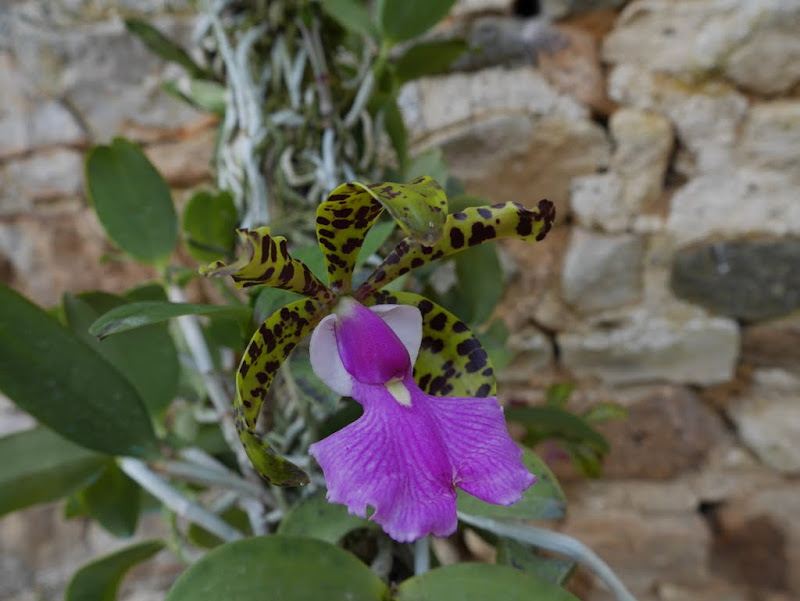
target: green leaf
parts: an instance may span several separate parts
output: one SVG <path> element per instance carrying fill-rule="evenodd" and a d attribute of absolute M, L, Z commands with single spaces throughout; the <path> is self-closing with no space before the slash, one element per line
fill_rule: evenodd
<path fill-rule="evenodd" d="M 68 441 L 44 427 L 0 437 L 0 481 L 0 516 L 31 505 L 55 501 L 85 486 L 101 472 L 107 461 L 107 457 L 87 450 Z"/>
<path fill-rule="evenodd" d="M 558 407 L 564 407 L 567 403 L 571 395 L 575 388 L 575 383 L 567 381 L 554 384 L 547 388 L 546 393 L 545 403 L 547 406 Z"/>
<path fill-rule="evenodd" d="M 617 403 L 611 402 L 601 402 L 593 405 L 582 414 L 583 420 L 589 424 L 596 424 L 614 420 L 625 419 L 628 414 L 627 409 L 623 406 Z"/>
<path fill-rule="evenodd" d="M 537 554 L 530 548 L 512 539 L 502 538 L 497 545 L 497 564 L 509 566 L 527 572 L 542 580 L 558 585 L 564 585 L 573 573 L 576 564 L 572 561 L 558 558 L 546 557 Z"/>
<path fill-rule="evenodd" d="M 443 152 L 438 146 L 421 153 L 410 160 L 404 173 L 405 179 L 410 180 L 424 175 L 428 175 L 438 182 L 443 187 L 447 187 L 449 180 L 449 168 L 445 160 Z M 449 200 L 449 209 L 452 213 L 456 210 Z"/>
<path fill-rule="evenodd" d="M 75 574 L 69 584 L 65 596 L 65 601 L 115 601 L 121 579 L 130 568 L 148 559 L 165 547 L 164 541 L 153 540 L 138 543 L 97 559 L 79 569 Z"/>
<path fill-rule="evenodd" d="M 194 544 L 209 549 L 221 545 L 224 541 L 212 533 L 206 530 L 202 527 L 194 523 L 189 526 L 187 533 L 188 540 Z M 241 532 L 250 532 L 250 523 L 247 514 L 239 508 L 235 506 L 219 515 L 226 522 Z"/>
<path fill-rule="evenodd" d="M 381 223 L 376 223 L 369 231 L 365 239 L 356 262 L 357 266 L 363 264 L 369 257 L 377 252 L 389 238 L 396 228 L 396 223 L 393 221 L 386 221 Z"/>
<path fill-rule="evenodd" d="M 115 138 L 110 146 L 94 146 L 87 155 L 85 169 L 87 192 L 99 219 L 112 241 L 124 251 L 139 260 L 150 263 L 162 262 L 173 252 L 177 241 L 177 220 L 169 188 L 165 180 L 150 162 L 138 146 L 122 138 Z"/>
<path fill-rule="evenodd" d="M 405 82 L 427 76 L 435 75 L 443 72 L 468 49 L 468 44 L 462 39 L 423 41 L 412 46 L 397 60 L 395 65 L 398 78 L 401 84 Z"/>
<path fill-rule="evenodd" d="M 108 532 L 117 537 L 124 538 L 132 536 L 135 531 L 141 507 L 141 488 L 132 480 L 112 461 L 97 481 L 92 484 L 81 492 L 81 497 L 84 505 L 90 516 L 100 523 Z"/>
<path fill-rule="evenodd" d="M 506 420 L 521 422 L 528 431 L 528 436 L 535 442 L 548 438 L 555 438 L 584 443 L 604 453 L 609 451 L 609 445 L 605 438 L 580 417 L 563 408 L 552 406 L 538 406 L 534 407 L 514 407 L 506 409 Z"/>
<path fill-rule="evenodd" d="M 536 578 L 528 573 L 505 566 L 473 563 L 462 563 L 435 569 L 409 579 L 398 586 L 394 601 L 434 601 L 452 599 L 460 601 L 482 601 L 497 599 L 505 601 L 579 601 L 577 598 L 558 586 Z"/>
<path fill-rule="evenodd" d="M 322 8 L 326 12 L 343 27 L 348 30 L 373 38 L 377 36 L 377 30 L 365 5 L 364 0 L 322 0 Z"/>
<path fill-rule="evenodd" d="M 350 601 L 381 601 L 388 598 L 389 592 L 385 584 L 354 556 L 342 549 L 321 541 L 293 536 L 273 535 L 239 540 L 216 548 L 191 565 L 179 578 L 167 595 L 166 601 L 316 601 L 324 599 L 346 599 Z"/>
<path fill-rule="evenodd" d="M 330 543 L 335 544 L 351 531 L 362 528 L 377 529 L 377 523 L 350 514 L 344 505 L 329 503 L 326 499 L 324 494 L 320 493 L 299 502 L 286 514 L 278 529 L 278 534 L 310 537 Z"/>
<path fill-rule="evenodd" d="M 377 15 L 384 36 L 392 43 L 398 43 L 421 35 L 431 28 L 446 16 L 456 0 L 382 0 L 377 3 Z"/>
<path fill-rule="evenodd" d="M 0 285 L 0 363 L 0 389 L 21 408 L 61 435 L 85 447 L 111 454 L 151 457 L 157 453 L 157 443 L 145 405 L 136 390 L 125 377 L 88 345 L 77 338 L 53 318 L 5 285 Z"/>
<path fill-rule="evenodd" d="M 387 93 L 379 93 L 374 96 L 370 106 L 376 107 L 375 112 L 383 115 L 384 121 L 384 127 L 395 151 L 400 172 L 405 172 L 408 161 L 408 151 L 407 132 L 404 120 L 395 96 Z"/>
<path fill-rule="evenodd" d="M 179 374 L 178 354 L 172 338 L 164 324 L 153 325 L 125 333 L 101 342 L 89 333 L 89 327 L 103 314 L 113 308 L 126 305 L 126 300 L 106 293 L 83 295 L 77 298 L 65 293 L 63 302 L 67 323 L 76 336 L 92 347 L 122 373 L 138 392 L 152 414 L 157 414 L 171 403 L 177 391 Z"/>
<path fill-rule="evenodd" d="M 545 463 L 531 450 L 526 447 L 522 447 L 524 453 L 522 459 L 525 466 L 537 477 L 537 481 L 525 492 L 521 500 L 510 506 L 504 506 L 488 504 L 460 490 L 457 502 L 459 512 L 472 515 L 504 520 L 518 520 L 555 519 L 563 516 L 566 508 L 566 498 L 557 480 Z"/>
<path fill-rule="evenodd" d="M 232 196 L 227 192 L 212 193 L 207 191 L 198 191 L 189 199 L 183 212 L 182 221 L 182 227 L 185 237 L 185 245 L 188 252 L 197 260 L 204 263 L 208 263 L 221 257 L 229 257 L 233 255 L 236 238 L 237 212 Z"/>
<path fill-rule="evenodd" d="M 503 272 L 497 254 L 496 247 L 489 245 L 482 245 L 469 248 L 455 257 L 455 268 L 457 279 L 456 285 L 452 291 L 455 296 L 455 303 L 451 303 L 451 310 L 469 324 L 478 325 L 485 323 L 494 311 L 504 292 L 503 279 Z"/>
<path fill-rule="evenodd" d="M 170 319 L 184 315 L 203 315 L 244 319 L 250 319 L 251 309 L 244 306 L 222 305 L 209 305 L 185 303 L 174 303 L 159 301 L 142 301 L 122 305 L 104 314 L 91 325 L 89 332 L 100 339 L 105 337 L 148 325 L 162 323 Z"/>
<path fill-rule="evenodd" d="M 204 74 L 204 70 L 196 64 L 186 51 L 155 28 L 146 22 L 138 19 L 125 19 L 125 25 L 127 30 L 136 36 L 155 54 L 166 60 L 183 66 L 192 77 L 199 77 Z"/>

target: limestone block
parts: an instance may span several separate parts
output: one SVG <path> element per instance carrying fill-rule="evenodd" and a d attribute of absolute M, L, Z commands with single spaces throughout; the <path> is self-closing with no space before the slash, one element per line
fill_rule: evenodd
<path fill-rule="evenodd" d="M 727 237 L 765 235 L 785 236 L 790 235 L 800 235 L 800 203 L 796 202 L 800 194 L 800 186 L 788 174 L 744 168 L 730 169 L 716 173 L 703 175 L 691 180 L 676 192 L 671 201 L 670 213 L 666 225 L 678 245 L 686 245 L 712 237 Z"/>
<path fill-rule="evenodd" d="M 73 197 L 81 194 L 83 179 L 83 161 L 81 152 L 62 148 L 54 148 L 16 160 L 12 160 L 0 165 L 0 214 L 14 213 L 31 210 L 35 203 L 67 197 Z"/>
<path fill-rule="evenodd" d="M 777 367 L 800 374 L 800 315 L 793 315 L 787 317 L 763 322 L 742 328 L 742 361 L 747 364 L 759 367 Z"/>
<path fill-rule="evenodd" d="M 633 303 L 640 297 L 642 260 L 645 248 L 644 239 L 638 235 L 626 234 L 612 236 L 590 232 L 581 228 L 573 228 L 570 245 L 565 258 L 562 275 L 562 299 L 581 313 L 590 313 L 618 307 Z"/>
<path fill-rule="evenodd" d="M 579 224 L 585 227 L 612 233 L 624 232 L 629 226 L 631 216 L 623 200 L 623 190 L 624 184 L 622 178 L 614 171 L 605 173 L 585 175 L 573 178 L 570 185 L 570 208 L 573 215 Z"/>
<path fill-rule="evenodd" d="M 782 473 L 793 475 L 800 475 L 800 447 L 797 443 L 800 438 L 800 377 L 778 369 L 760 369 L 755 372 L 752 389 L 727 409 L 732 420 L 736 423 L 739 433 L 743 440 L 758 456 L 766 465 Z"/>
<path fill-rule="evenodd" d="M 738 85 L 759 93 L 772 94 L 790 89 L 800 78 L 800 38 L 797 33 L 800 22 L 800 5 L 794 0 L 638 0 L 628 5 L 619 18 L 615 30 L 605 39 L 604 54 L 607 61 L 614 63 L 636 63 L 657 71 L 674 74 L 687 81 L 696 81 L 716 72 L 723 72 Z"/>
<path fill-rule="evenodd" d="M 732 377 L 739 346 L 739 333 L 737 323 L 727 318 L 716 318 L 697 315 L 681 318 L 675 316 L 652 314 L 646 310 L 631 311 L 627 322 L 612 329 L 599 329 L 559 333 L 557 340 L 562 353 L 562 363 L 577 375 L 594 375 L 611 384 L 627 384 L 658 381 L 698 384 L 702 385 L 728 381 Z"/>
<path fill-rule="evenodd" d="M 500 371 L 498 378 L 503 382 L 523 382 L 530 381 L 536 371 L 541 370 L 549 366 L 553 359 L 553 351 L 551 342 L 539 329 L 530 326 L 526 326 L 519 330 L 512 332 L 506 344 L 507 349 L 515 354 L 511 363 Z"/>
<path fill-rule="evenodd" d="M 738 164 L 783 172 L 800 183 L 800 100 L 780 100 L 756 104 L 751 107 L 743 124 L 743 129 L 736 148 L 736 158 Z"/>
<path fill-rule="evenodd" d="M 748 107 L 748 99 L 729 85 L 716 81 L 688 84 L 673 77 L 652 72 L 649 68 L 624 64 L 614 68 L 609 77 L 609 96 L 615 101 L 640 109 L 654 111 L 668 118 L 675 127 L 678 139 L 692 155 L 693 163 L 689 167 L 677 165 L 686 176 L 728 168 L 730 164 L 739 128 Z"/>
<path fill-rule="evenodd" d="M 118 134 L 131 135 L 138 139 L 145 139 L 147 132 L 176 131 L 202 116 L 197 110 L 165 93 L 160 87 L 164 78 L 177 75 L 182 71 L 172 66 L 165 67 L 164 62 L 144 47 L 140 41 L 126 31 L 123 23 L 117 20 L 78 25 L 60 31 L 29 26 L 25 20 L 17 19 L 11 31 L 14 55 L 39 96 L 46 98 L 65 98 L 86 125 L 93 140 L 103 142 Z M 167 36 L 180 38 L 188 34 L 194 22 L 192 18 L 169 17 L 154 22 Z"/>
<path fill-rule="evenodd" d="M 623 108 L 614 112 L 608 122 L 615 148 L 610 168 L 624 179 L 622 203 L 628 213 L 635 215 L 652 208 L 661 196 L 667 167 L 674 140 L 671 126 L 668 120 L 658 113 L 628 108 Z"/>
<path fill-rule="evenodd" d="M 677 296 L 716 313 L 748 321 L 756 321 L 785 315 L 800 307 L 800 240 L 792 239 L 761 240 L 724 240 L 681 250 L 677 253 L 673 264 L 671 280 L 672 288 Z"/>

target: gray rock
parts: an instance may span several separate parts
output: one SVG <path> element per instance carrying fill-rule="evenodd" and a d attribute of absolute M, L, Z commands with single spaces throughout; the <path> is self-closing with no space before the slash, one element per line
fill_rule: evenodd
<path fill-rule="evenodd" d="M 738 164 L 783 172 L 800 183 L 800 107 L 800 100 L 780 100 L 752 105 L 744 122 L 741 135 L 736 146 L 736 159 Z"/>
<path fill-rule="evenodd" d="M 18 212 L 32 209 L 35 203 L 80 195 L 82 189 L 83 175 L 83 162 L 81 153 L 73 150 L 57 148 L 37 153 L 25 158 L 6 162 L 0 166 L 0 214 Z"/>
<path fill-rule="evenodd" d="M 682 250 L 676 254 L 671 275 L 672 289 L 677 296 L 719 314 L 747 321 L 756 321 L 788 314 L 800 306 L 800 240 L 794 239 L 777 240 L 754 240 L 722 241 Z"/>
<path fill-rule="evenodd" d="M 762 322 L 744 327 L 742 331 L 742 363 L 758 367 L 777 367 L 800 374 L 800 314 L 794 314 L 787 317 Z"/>
<path fill-rule="evenodd" d="M 736 323 L 730 319 L 696 316 L 685 318 L 657 315 L 638 310 L 631 312 L 628 322 L 611 328 L 559 334 L 557 339 L 561 352 L 562 363 L 577 375 L 593 375 L 613 384 L 626 384 L 662 381 L 703 385 L 728 381 L 732 378 L 739 347 L 739 332 Z"/>
<path fill-rule="evenodd" d="M 573 228 L 570 244 L 565 258 L 562 275 L 562 299 L 580 313 L 589 313 L 615 308 L 636 302 L 641 295 L 641 278 L 642 260 L 645 248 L 644 238 L 630 233 L 612 236 L 590 232 L 580 228 Z"/>
<path fill-rule="evenodd" d="M 609 9 L 618 8 L 624 4 L 629 0 L 540 0 L 540 13 L 549 18 L 560 19 L 585 13 L 603 9 Z"/>
<path fill-rule="evenodd" d="M 625 231 L 630 223 L 631 216 L 623 203 L 623 180 L 616 172 L 598 173 L 573 178 L 570 187 L 570 206 L 572 213 L 579 224 L 587 228 L 592 228 L 611 233 L 617 233 Z"/>
<path fill-rule="evenodd" d="M 782 473 L 794 475 L 800 474 L 800 447 L 797 443 L 800 438 L 800 378 L 778 369 L 763 369 L 755 372 L 751 389 L 726 409 L 730 417 L 736 424 L 740 436 L 765 464 Z"/>

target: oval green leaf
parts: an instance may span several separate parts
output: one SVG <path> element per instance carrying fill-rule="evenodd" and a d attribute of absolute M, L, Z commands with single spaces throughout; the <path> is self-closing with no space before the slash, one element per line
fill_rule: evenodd
<path fill-rule="evenodd" d="M 141 506 L 141 488 L 131 479 L 112 461 L 101 475 L 99 479 L 82 491 L 80 495 L 82 504 L 89 515 L 97 521 L 109 532 L 116 537 L 123 538 L 132 536 L 136 528 Z"/>
<path fill-rule="evenodd" d="M 87 153 L 85 169 L 87 192 L 99 219 L 110 239 L 125 252 L 143 262 L 156 263 L 165 260 L 174 250 L 177 240 L 177 220 L 169 188 L 165 180 L 150 162 L 138 146 L 122 138 L 115 138 L 110 146 L 96 146 Z"/>
<path fill-rule="evenodd" d="M 153 540 L 135 544 L 95 560 L 79 569 L 75 574 L 69 584 L 65 596 L 65 601 L 115 601 L 119 585 L 122 578 L 129 569 L 151 557 L 166 546 L 163 541 Z"/>
<path fill-rule="evenodd" d="M 324 11 L 327 13 L 343 27 L 348 30 L 370 37 L 375 37 L 377 33 L 376 28 L 368 11 L 363 0 L 322 0 L 321 4 Z"/>
<path fill-rule="evenodd" d="M 64 311 L 68 325 L 75 335 L 92 347 L 120 371 L 136 389 L 152 414 L 156 414 L 168 406 L 177 392 L 180 367 L 176 347 L 165 325 L 158 324 L 127 332 L 107 340 L 99 341 L 89 333 L 89 326 L 110 309 L 126 305 L 125 299 L 104 293 L 92 293 L 78 297 L 68 294 L 64 296 Z"/>
<path fill-rule="evenodd" d="M 579 601 L 577 598 L 558 586 L 536 578 L 529 574 L 510 567 L 490 564 L 462 563 L 441 568 L 435 569 L 405 581 L 398 587 L 395 601 L 436 601 L 448 599 L 457 599 L 461 601 L 484 601 L 492 599 L 501 599 L 505 601 Z"/>
<path fill-rule="evenodd" d="M 86 485 L 101 472 L 107 461 L 107 457 L 87 450 L 72 443 L 44 427 L 31 430 L 19 432 L 0 438 L 0 488 L 0 516 L 31 505 L 55 501 Z"/>
<path fill-rule="evenodd" d="M 278 534 L 304 536 L 335 544 L 351 531 L 362 528 L 377 528 L 377 523 L 349 514 L 345 505 L 329 503 L 323 494 L 317 494 L 296 504 L 285 516 L 278 529 Z"/>
<path fill-rule="evenodd" d="M 423 41 L 412 46 L 396 61 L 396 73 L 401 84 L 417 78 L 439 74 L 443 72 L 468 49 L 468 44 L 462 39 L 450 39 L 448 40 L 441 40 Z"/>
<path fill-rule="evenodd" d="M 182 217 L 182 227 L 185 237 L 184 241 L 187 251 L 196 259 L 205 264 L 222 257 L 231 258 L 233 254 L 236 240 L 237 212 L 232 196 L 224 191 L 213 193 L 203 190 L 194 193 L 185 206 Z"/>
<path fill-rule="evenodd" d="M 61 435 L 87 448 L 115 455 L 152 456 L 156 454 L 157 443 L 145 405 L 137 392 L 122 374 L 90 347 L 72 334 L 52 317 L 5 285 L 0 285 L 0 363 L 0 389 L 18 406 Z"/>
<path fill-rule="evenodd" d="M 523 462 L 529 471 L 537 477 L 537 482 L 530 487 L 524 494 L 521 500 L 510 506 L 493 505 L 482 501 L 460 490 L 457 502 L 459 512 L 472 515 L 504 520 L 522 520 L 555 519 L 563 516 L 566 508 L 566 498 L 557 480 L 545 463 L 530 449 L 523 447 Z"/>
<path fill-rule="evenodd" d="M 128 31 L 137 37 L 155 54 L 166 60 L 183 66 L 192 77 L 198 77 L 204 75 L 204 70 L 198 66 L 185 50 L 176 43 L 168 38 L 157 29 L 145 21 L 131 18 L 125 20 L 125 26 Z"/>
<path fill-rule="evenodd" d="M 249 307 L 241 306 L 208 305 L 185 303 L 173 303 L 161 301 L 142 301 L 122 305 L 104 314 L 93 323 L 89 329 L 90 333 L 100 339 L 105 337 L 148 325 L 162 323 L 170 319 L 184 315 L 205 315 L 221 317 L 228 317 L 249 320 L 252 311 Z"/>
<path fill-rule="evenodd" d="M 383 34 L 390 42 L 395 44 L 421 35 L 431 28 L 447 15 L 456 0 L 382 0 L 377 3 L 378 18 Z"/>
<path fill-rule="evenodd" d="M 379 601 L 388 598 L 388 590 L 385 584 L 352 554 L 330 544 L 314 539 L 280 535 L 250 538 L 223 545 L 208 553 L 184 572 L 169 592 L 165 601 L 303 601 L 317 601 L 323 599 L 347 599 L 351 601 Z"/>
<path fill-rule="evenodd" d="M 564 585 L 573 573 L 577 563 L 571 560 L 544 556 L 537 553 L 530 547 L 511 539 L 503 538 L 497 543 L 497 564 L 509 566 L 527 572 L 540 579 L 558 585 Z"/>

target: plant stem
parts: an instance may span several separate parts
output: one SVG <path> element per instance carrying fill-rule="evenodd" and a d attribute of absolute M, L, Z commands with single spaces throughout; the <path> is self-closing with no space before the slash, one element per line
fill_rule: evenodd
<path fill-rule="evenodd" d="M 458 518 L 465 523 L 528 544 L 564 555 L 585 566 L 597 576 L 607 585 L 619 601 L 636 601 L 635 597 L 631 594 L 607 564 L 595 553 L 579 541 L 567 535 L 518 523 L 506 523 L 491 519 L 458 512 Z"/>
<path fill-rule="evenodd" d="M 417 575 L 427 572 L 430 568 L 430 540 L 429 536 L 427 536 L 415 542 L 414 547 L 414 573 Z"/>
<path fill-rule="evenodd" d="M 185 519 L 202 527 L 225 541 L 232 541 L 241 539 L 244 535 L 217 516 L 186 497 L 179 491 L 152 471 L 143 461 L 128 457 L 123 457 L 118 459 L 119 466 L 127 475 L 160 501 L 168 508 Z"/>

